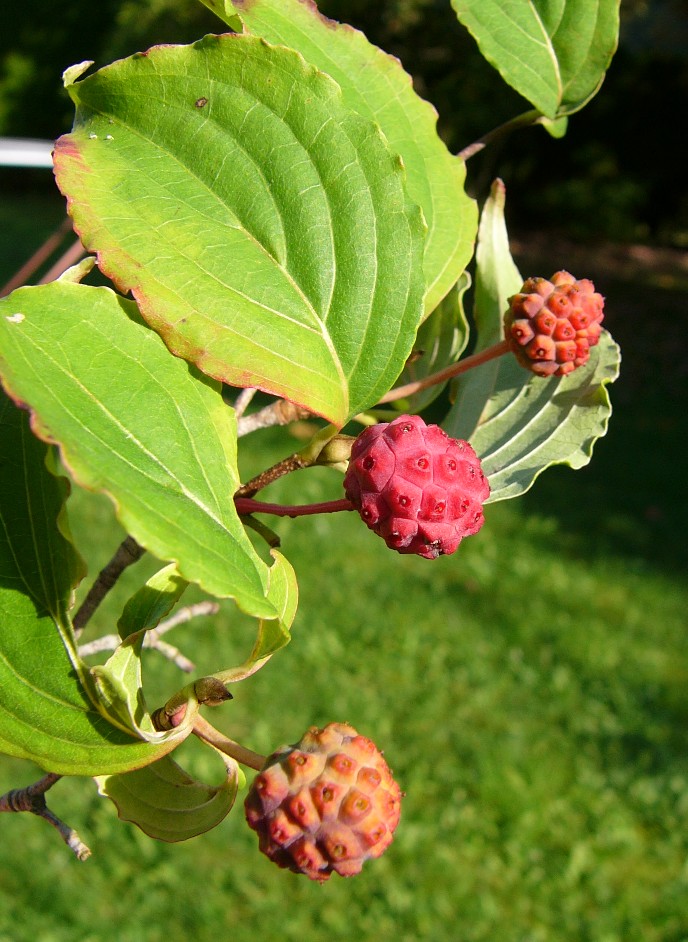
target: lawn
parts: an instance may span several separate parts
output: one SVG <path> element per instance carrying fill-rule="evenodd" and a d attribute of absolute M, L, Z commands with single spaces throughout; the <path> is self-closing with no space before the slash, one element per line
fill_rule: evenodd
<path fill-rule="evenodd" d="M 484 530 L 464 542 L 456 556 L 431 562 L 394 555 L 351 514 L 278 522 L 284 550 L 300 577 L 301 602 L 291 645 L 254 677 L 233 688 L 235 700 L 216 710 L 212 721 L 252 748 L 264 752 L 297 738 L 310 723 L 346 720 L 378 742 L 406 793 L 398 834 L 386 855 L 353 880 L 333 879 L 323 887 L 277 869 L 260 855 L 238 805 L 218 829 L 182 845 L 158 844 L 122 822 L 89 780 L 61 781 L 50 795 L 55 811 L 77 828 L 94 852 L 89 862 L 78 864 L 44 823 L 23 814 L 0 818 L 0 942 L 174 942 L 178 940 L 362 940 L 372 942 L 679 942 L 688 939 L 688 610 L 685 416 L 688 405 L 682 285 L 674 278 L 662 283 L 613 271 L 588 270 L 608 298 L 608 325 L 624 351 L 623 378 L 611 389 L 617 412 L 587 469 L 549 469 L 524 499 L 487 507 Z M 252 625 L 227 603 L 218 616 L 199 620 L 169 636 L 197 665 L 199 674 L 242 661 L 252 644 Z M 106 500 L 77 492 L 70 501 L 73 533 L 93 572 L 107 560 L 121 537 Z M 278 483 L 264 496 L 301 503 L 340 495 L 337 473 L 317 468 Z M 109 631 L 123 602 L 155 562 L 145 558 L 118 584 L 91 633 Z M 288 448 L 280 432 L 260 432 L 246 442 L 245 476 Z M 181 685 L 179 672 L 152 651 L 145 660 L 152 705 Z M 34 780 L 40 772 L 24 762 L 0 761 L 0 792 Z M 220 776 L 206 751 L 186 743 L 177 757 L 199 776 Z M 546 258 L 543 275 L 566 261 Z"/>

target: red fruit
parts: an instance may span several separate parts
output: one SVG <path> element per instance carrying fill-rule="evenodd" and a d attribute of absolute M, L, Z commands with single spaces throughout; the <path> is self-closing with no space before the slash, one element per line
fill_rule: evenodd
<path fill-rule="evenodd" d="M 358 873 L 367 859 L 379 857 L 390 843 L 399 820 L 401 792 L 381 754 L 370 740 L 360 735 L 349 725 L 332 723 L 321 729 L 312 726 L 298 744 L 282 747 L 270 756 L 251 786 L 245 802 L 246 817 L 250 827 L 258 833 L 260 850 L 279 866 L 307 875 L 310 879 L 325 882 L 333 872 L 347 877 Z"/>
<path fill-rule="evenodd" d="M 530 278 L 523 285 L 520 292 L 509 299 L 510 306 L 504 318 L 505 335 L 515 356 L 523 366 L 540 376 L 564 375 L 585 364 L 589 358 L 589 349 L 598 343 L 603 317 L 604 298 L 595 291 L 593 283 L 587 279 L 577 280 L 566 271 L 558 271 L 549 281 L 543 278 Z"/>
<path fill-rule="evenodd" d="M 345 493 L 368 527 L 380 535 L 390 548 L 404 554 L 416 554 L 429 559 L 455 552 L 464 536 L 476 533 L 484 522 L 482 505 L 491 491 L 476 454 L 467 442 L 451 438 L 436 425 L 428 425 L 418 416 L 403 415 L 388 423 L 382 423 L 365 429 L 354 442 L 344 484 Z"/>

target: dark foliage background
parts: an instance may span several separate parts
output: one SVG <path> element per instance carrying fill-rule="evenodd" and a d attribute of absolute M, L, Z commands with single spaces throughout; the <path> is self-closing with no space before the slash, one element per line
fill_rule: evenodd
<path fill-rule="evenodd" d="M 548 228 L 580 240 L 609 239 L 626 242 L 640 241 L 680 248 L 688 246 L 688 187 L 686 183 L 682 120 L 688 106 L 688 8 L 683 0 L 622 0 L 622 31 L 620 45 L 601 94 L 571 120 L 566 138 L 554 141 L 543 129 L 522 131 L 509 139 L 505 147 L 493 147 L 470 162 L 470 185 L 476 196 L 483 196 L 493 176 L 501 175 L 509 188 L 509 209 L 512 226 L 518 229 Z M 188 42 L 222 26 L 199 2 L 172 0 L 73 0 L 68 5 L 54 0 L 29 0 L 13 10 L 13 25 L 0 33 L 0 134 L 52 138 L 70 128 L 72 110 L 59 78 L 66 66 L 91 58 L 99 65 L 159 42 Z M 459 24 L 447 0 L 320 0 L 322 12 L 363 29 L 372 41 L 399 57 L 413 77 L 419 92 L 435 104 L 440 114 L 440 130 L 454 151 L 529 107 L 481 57 L 471 37 Z M 17 174 L 11 185 L 36 187 L 33 175 Z"/>

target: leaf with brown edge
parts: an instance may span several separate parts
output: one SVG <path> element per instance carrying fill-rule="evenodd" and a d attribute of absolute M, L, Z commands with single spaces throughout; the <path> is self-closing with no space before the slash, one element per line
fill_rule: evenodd
<path fill-rule="evenodd" d="M 392 149 L 401 155 L 406 171 L 409 196 L 422 207 L 428 227 L 423 264 L 426 283 L 425 316 L 430 314 L 458 280 L 472 256 L 477 224 L 477 204 L 465 193 L 465 164 L 450 153 L 436 131 L 437 113 L 429 103 L 421 99 L 399 60 L 370 43 L 363 33 L 346 24 L 337 23 L 321 14 L 313 0 L 201 0 L 228 24 L 234 24 L 238 16 L 249 33 L 297 50 L 311 63 L 332 77 L 341 87 L 344 101 L 350 108 L 379 124 Z"/>
<path fill-rule="evenodd" d="M 78 82 L 70 72 L 67 89 L 78 107 L 74 131 L 58 140 L 55 151 L 55 175 L 85 247 L 97 254 L 101 268 L 124 294 L 131 290 L 145 318 L 175 354 L 193 362 L 208 375 L 237 386 L 254 386 L 295 402 L 341 426 L 350 417 L 373 404 L 400 373 L 423 315 L 423 249 L 426 229 L 419 208 L 407 197 L 403 167 L 376 125 L 348 107 L 337 84 L 292 51 L 250 36 L 207 37 L 194 45 L 159 47 L 113 64 Z"/>

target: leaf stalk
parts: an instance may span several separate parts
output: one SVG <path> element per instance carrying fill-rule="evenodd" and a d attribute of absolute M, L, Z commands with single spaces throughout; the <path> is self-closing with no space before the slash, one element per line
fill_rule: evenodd
<path fill-rule="evenodd" d="M 465 162 L 490 144 L 494 143 L 507 136 L 516 130 L 535 124 L 543 117 L 541 112 L 536 109 L 532 109 L 507 121 L 488 132 L 484 136 L 461 150 L 457 156 Z"/>

